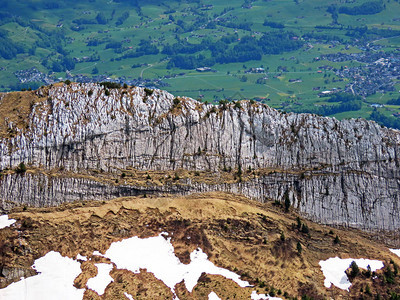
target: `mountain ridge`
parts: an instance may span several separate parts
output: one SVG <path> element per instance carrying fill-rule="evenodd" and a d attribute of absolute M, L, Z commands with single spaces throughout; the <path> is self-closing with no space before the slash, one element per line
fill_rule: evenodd
<path fill-rule="evenodd" d="M 164 91 L 133 87 L 114 88 L 110 85 L 65 83 L 42 88 L 19 96 L 30 101 L 26 108 L 27 120 L 15 116 L 18 112 L 8 107 L 14 117 L 3 116 L 1 122 L 3 135 L 0 144 L 0 169 L 4 169 L 0 189 L 3 193 L 2 204 L 3 209 L 18 205 L 44 206 L 82 199 L 110 199 L 114 197 L 153 193 L 183 194 L 219 190 L 240 193 L 262 202 L 272 200 L 283 202 L 287 199 L 303 215 L 320 223 L 355 227 L 370 231 L 397 231 L 400 227 L 399 212 L 399 154 L 400 136 L 399 131 L 382 127 L 371 121 L 356 119 L 339 121 L 335 119 L 306 114 L 285 114 L 253 101 L 222 102 L 219 106 L 207 105 L 185 97 L 176 97 Z M 11 93 L 1 95 L 0 106 L 4 112 L 8 97 L 19 97 Z M 29 169 L 22 175 L 14 171 L 23 162 Z"/>

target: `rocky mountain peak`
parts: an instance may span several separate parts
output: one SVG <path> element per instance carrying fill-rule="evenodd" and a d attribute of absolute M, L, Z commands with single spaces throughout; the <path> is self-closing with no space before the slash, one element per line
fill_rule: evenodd
<path fill-rule="evenodd" d="M 399 214 L 398 173 L 399 132 L 362 119 L 339 120 L 307 114 L 282 113 L 254 101 L 223 102 L 219 105 L 204 104 L 186 97 L 176 97 L 164 91 L 136 87 L 116 88 L 111 85 L 70 83 L 41 88 L 24 97 L 31 101 L 25 126 L 21 127 L 9 117 L 2 118 L 3 126 L 8 126 L 0 143 L 0 168 L 13 170 L 22 162 L 35 171 L 20 177 L 8 170 L 2 179 L 3 202 L 24 202 L 40 206 L 88 197 L 112 198 L 116 195 L 129 195 L 144 191 L 158 193 L 168 192 L 184 194 L 199 191 L 223 190 L 242 193 L 260 201 L 290 199 L 290 203 L 308 217 L 323 223 L 348 225 L 369 230 L 394 230 L 400 228 Z M 123 182 L 113 183 L 101 181 L 92 173 L 116 176 L 128 169 L 140 172 L 175 172 L 179 170 L 209 173 L 220 180 L 204 182 L 184 176 L 175 182 L 146 182 L 144 186 Z M 13 192 L 23 182 L 38 190 L 33 195 L 26 191 Z M 11 93 L 1 95 L 0 106 L 3 111 L 9 98 L 16 95 Z M 84 193 L 71 191 L 83 189 L 89 186 Z M 41 180 L 48 183 L 40 188 Z M 50 190 L 48 181 L 53 182 Z"/>

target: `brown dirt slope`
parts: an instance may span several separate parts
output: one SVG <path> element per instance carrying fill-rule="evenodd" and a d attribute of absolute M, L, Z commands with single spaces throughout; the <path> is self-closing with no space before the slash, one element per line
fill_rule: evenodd
<path fill-rule="evenodd" d="M 16 226 L 0 230 L 0 270 L 8 270 L 8 276 L 0 278 L 0 286 L 3 287 L 18 279 L 20 275 L 29 276 L 34 273 L 30 267 L 36 259 L 53 250 L 65 256 L 74 257 L 79 253 L 91 257 L 94 250 L 104 253 L 112 243 L 133 236 L 146 237 L 155 236 L 164 231 L 171 234 L 176 254 L 184 264 L 190 262 L 189 253 L 200 246 L 214 264 L 241 274 L 242 278 L 254 284 L 255 288 L 241 288 L 233 282 L 222 277 L 204 274 L 192 293 L 187 292 L 182 282 L 176 288 L 179 299 L 207 299 L 208 294 L 213 290 L 223 299 L 248 299 L 253 289 L 263 293 L 274 293 L 283 298 L 307 296 L 317 299 L 347 299 L 363 297 L 375 297 L 379 292 L 384 300 L 389 291 L 397 291 L 400 280 L 396 272 L 393 284 L 388 283 L 384 272 L 377 272 L 375 281 L 362 274 L 354 279 L 354 286 L 349 293 L 336 288 L 326 289 L 323 284 L 324 277 L 318 265 L 319 261 L 336 256 L 343 258 L 365 258 L 382 260 L 393 269 L 400 261 L 386 246 L 374 241 L 368 234 L 355 230 L 333 228 L 319 225 L 303 219 L 298 219 L 297 215 L 271 203 L 262 204 L 237 195 L 222 193 L 210 193 L 181 197 L 139 198 L 122 198 L 106 202 L 93 201 L 68 204 L 60 207 L 36 209 L 32 208 L 16 209 L 9 216 L 17 220 Z M 172 293 L 163 283 L 144 270 L 137 275 L 125 270 L 118 270 L 114 267 L 111 275 L 114 279 L 102 297 L 89 290 L 85 292 L 85 299 L 123 299 L 125 291 L 137 299 L 172 299 Z M 82 264 L 82 273 L 75 281 L 75 286 L 84 287 L 88 279 L 95 276 L 97 269 L 92 262 L 102 262 L 104 258 L 93 256 L 92 261 Z M 301 254 L 297 249 L 299 242 L 302 249 Z M 334 243 L 336 235 L 340 242 Z M 370 293 L 365 293 L 367 284 Z M 309 228 L 308 233 L 303 224 Z"/>

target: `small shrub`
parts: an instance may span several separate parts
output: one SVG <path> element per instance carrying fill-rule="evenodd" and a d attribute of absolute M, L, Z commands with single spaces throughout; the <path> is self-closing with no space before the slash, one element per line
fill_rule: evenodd
<path fill-rule="evenodd" d="M 66 80 L 63 82 L 67 85 L 70 85 L 71 83 L 71 81 L 67 79 L 68 80 Z"/>
<path fill-rule="evenodd" d="M 175 107 L 179 105 L 180 104 L 180 100 L 179 99 L 175 97 L 173 100 L 173 106 Z"/>
<path fill-rule="evenodd" d="M 285 241 L 285 236 L 283 232 L 282 232 L 280 236 L 280 240 L 283 241 Z"/>
<path fill-rule="evenodd" d="M 285 208 L 285 211 L 288 212 L 289 212 L 289 211 L 291 204 L 289 196 L 289 193 L 287 192 L 286 191 L 284 196 L 285 200 L 284 204 Z"/>
<path fill-rule="evenodd" d="M 384 273 L 384 277 L 385 281 L 386 282 L 390 284 L 393 284 L 394 282 L 395 276 L 392 270 L 391 269 L 390 265 L 388 265 Z"/>
<path fill-rule="evenodd" d="M 128 87 L 128 86 L 125 82 L 123 85 L 124 90 L 125 89 L 129 88 Z"/>
<path fill-rule="evenodd" d="M 370 265 L 367 266 L 367 271 L 364 272 L 364 275 L 368 278 L 370 278 L 372 273 Z"/>
<path fill-rule="evenodd" d="M 351 269 L 350 274 L 351 277 L 354 278 L 358 275 L 360 271 L 358 266 L 356 262 L 354 261 L 353 260 L 350 266 Z"/>
<path fill-rule="evenodd" d="M 297 242 L 297 246 L 296 247 L 298 254 L 301 254 L 302 252 L 302 247 L 300 242 Z"/>
<path fill-rule="evenodd" d="M 241 109 L 242 107 L 240 102 L 238 101 L 236 101 L 234 105 L 235 108 L 237 109 Z"/>
<path fill-rule="evenodd" d="M 144 88 L 144 91 L 147 97 L 151 96 L 153 94 L 154 90 L 148 88 Z"/>
<path fill-rule="evenodd" d="M 302 227 L 301 228 L 301 232 L 307 234 L 309 233 L 309 227 L 305 224 L 303 223 Z"/>
<path fill-rule="evenodd" d="M 238 166 L 238 170 L 237 175 L 240 176 L 242 175 L 242 169 L 240 163 Z"/>
<path fill-rule="evenodd" d="M 89 90 L 88 92 L 88 96 L 91 97 L 93 94 L 93 90 Z"/>
<path fill-rule="evenodd" d="M 16 173 L 19 174 L 24 174 L 27 170 L 27 168 L 25 164 L 23 163 L 25 162 L 21 162 L 16 169 Z"/>
<path fill-rule="evenodd" d="M 222 99 L 219 101 L 220 109 L 225 110 L 227 109 L 227 106 L 229 102 L 228 100 L 222 100 Z"/>
<path fill-rule="evenodd" d="M 123 172 L 121 175 L 121 178 L 125 178 L 126 177 L 126 173 Z"/>
<path fill-rule="evenodd" d="M 365 293 L 369 295 L 373 295 L 372 294 L 369 284 L 367 284 L 365 288 Z"/>
<path fill-rule="evenodd" d="M 272 286 L 269 292 L 269 296 L 274 297 L 276 296 L 275 288 L 273 287 Z"/>
<path fill-rule="evenodd" d="M 121 88 L 121 85 L 119 83 L 111 82 L 101 82 L 100 85 L 104 87 L 106 89 L 117 89 Z"/>
<path fill-rule="evenodd" d="M 298 215 L 296 219 L 297 223 L 297 229 L 300 230 L 302 225 L 302 224 L 301 220 L 299 216 Z"/>
<path fill-rule="evenodd" d="M 340 240 L 338 236 L 336 235 L 335 239 L 334 240 L 334 244 L 339 244 L 340 242 Z"/>
<path fill-rule="evenodd" d="M 107 89 L 105 89 L 105 94 L 106 96 L 110 96 L 110 91 Z"/>
<path fill-rule="evenodd" d="M 151 176 L 148 174 L 146 178 L 147 180 L 151 180 Z"/>

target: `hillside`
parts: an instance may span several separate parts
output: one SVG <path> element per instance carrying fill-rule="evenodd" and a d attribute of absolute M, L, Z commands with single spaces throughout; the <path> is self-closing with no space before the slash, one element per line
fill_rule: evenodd
<path fill-rule="evenodd" d="M 181 197 L 135 197 L 121 198 L 106 202 L 84 201 L 43 209 L 14 209 L 10 216 L 18 221 L 15 225 L 0 231 L 2 271 L 4 277 L 0 278 L 2 287 L 22 276 L 31 276 L 35 273 L 30 268 L 34 260 L 51 251 L 57 251 L 63 256 L 74 258 L 78 255 L 88 257 L 88 261 L 82 261 L 82 273 L 75 280 L 75 287 L 84 288 L 89 278 L 96 276 L 96 264 L 110 261 L 92 252 L 97 251 L 104 254 L 113 242 L 124 240 L 133 236 L 144 238 L 156 236 L 163 232 L 168 233 L 178 258 L 185 264 L 190 262 L 189 253 L 198 248 L 202 249 L 214 264 L 240 274 L 242 279 L 250 282 L 254 287 L 243 288 L 221 276 L 203 275 L 190 294 L 182 283 L 174 289 L 180 299 L 206 299 L 212 290 L 222 299 L 250 299 L 251 292 L 274 293 L 279 297 L 308 296 L 315 299 L 334 298 L 357 298 L 360 294 L 360 289 L 368 284 L 373 297 L 379 293 L 386 300 L 389 291 L 400 293 L 397 275 L 393 284 L 385 283 L 382 269 L 376 272 L 378 277 L 373 280 L 361 274 L 355 278 L 349 292 L 333 287 L 329 289 L 324 287 L 324 278 L 318 262 L 333 257 L 378 259 L 393 269 L 391 262 L 400 263 L 400 259 L 381 243 L 374 242 L 369 235 L 355 230 L 344 230 L 319 225 L 303 219 L 296 220 L 296 213 L 287 213 L 271 204 L 262 204 L 236 195 L 223 193 L 212 193 Z M 110 274 L 114 281 L 106 289 L 102 299 L 122 299 L 125 291 L 137 299 L 172 299 L 171 291 L 160 281 L 144 270 L 136 274 L 115 267 Z M 84 299 L 101 299 L 91 290 L 85 290 Z M 309 233 L 297 227 L 298 222 L 307 226 Z M 339 243 L 334 242 L 336 235 L 341 239 Z M 298 241 L 301 245 L 301 253 L 297 248 Z"/>
<path fill-rule="evenodd" d="M 1 95 L 0 110 L 3 116 L 1 122 L 2 138 L 0 142 L 0 167 L 3 171 L 0 185 L 2 209 L 6 210 L 16 205 L 37 206 L 51 206 L 77 200 L 101 199 L 148 194 L 171 194 L 186 195 L 194 192 L 227 191 L 246 195 L 261 202 L 278 201 L 293 206 L 305 216 L 321 223 L 344 225 L 372 231 L 388 231 L 393 233 L 399 229 L 398 193 L 399 131 L 379 127 L 376 123 L 358 119 L 342 121 L 306 114 L 284 114 L 259 103 L 248 101 L 222 103 L 218 106 L 206 105 L 189 98 L 175 97 L 165 91 L 107 85 L 70 83 L 40 88 L 36 91 L 5 94 Z"/>

